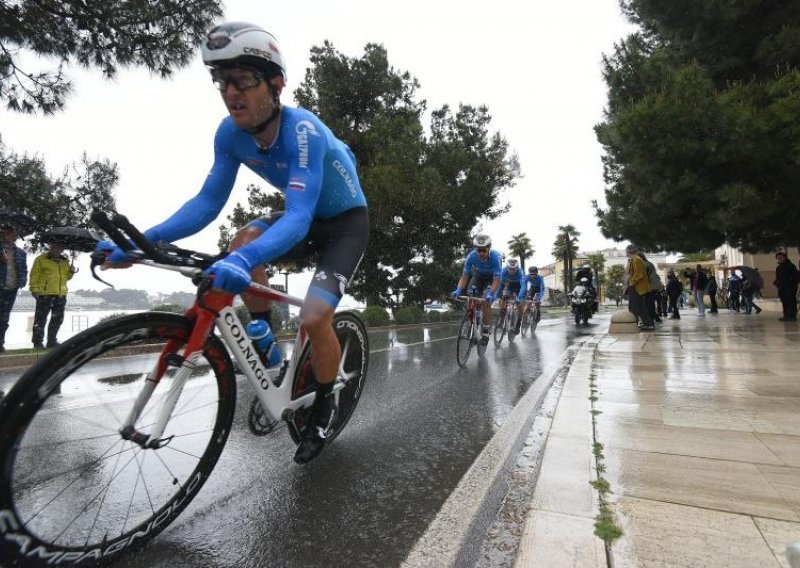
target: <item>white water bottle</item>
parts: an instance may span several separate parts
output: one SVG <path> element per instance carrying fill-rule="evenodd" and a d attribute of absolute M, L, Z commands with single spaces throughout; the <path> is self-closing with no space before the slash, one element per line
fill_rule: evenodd
<path fill-rule="evenodd" d="M 272 367 L 280 364 L 282 358 L 282 354 L 279 346 L 274 337 L 272 330 L 266 321 L 261 319 L 256 319 L 248 323 L 246 330 L 248 335 L 256 347 L 263 364 L 267 367 Z"/>

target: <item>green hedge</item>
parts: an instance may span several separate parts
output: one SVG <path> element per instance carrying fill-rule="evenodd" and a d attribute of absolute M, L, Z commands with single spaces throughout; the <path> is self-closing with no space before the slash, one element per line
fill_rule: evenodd
<path fill-rule="evenodd" d="M 421 308 L 414 306 L 409 306 L 398 309 L 394 316 L 395 323 L 402 325 L 420 323 L 424 320 L 424 312 Z"/>
<path fill-rule="evenodd" d="M 177 304 L 169 303 L 157 305 L 153 307 L 151 311 L 156 311 L 174 313 L 183 314 L 187 308 L 183 306 Z"/>
<path fill-rule="evenodd" d="M 379 306 L 369 306 L 360 313 L 361 318 L 367 327 L 385 326 L 390 324 L 390 317 L 387 311 L 383 308 Z"/>
<path fill-rule="evenodd" d="M 443 320 L 442 313 L 441 313 L 437 311 L 431 311 L 426 314 L 426 320 L 429 322 L 439 322 Z"/>

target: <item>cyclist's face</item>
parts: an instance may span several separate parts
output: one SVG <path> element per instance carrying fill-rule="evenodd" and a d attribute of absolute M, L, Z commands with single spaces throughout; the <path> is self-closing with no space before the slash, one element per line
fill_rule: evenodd
<path fill-rule="evenodd" d="M 250 128 L 259 124 L 268 118 L 274 109 L 274 100 L 266 82 L 259 73 L 253 70 L 244 68 L 232 68 L 228 69 L 213 69 L 212 74 L 212 79 L 219 90 L 226 106 L 231 116 L 238 126 L 242 128 Z M 269 80 L 280 92 L 283 86 L 282 77 L 278 76 Z"/>
<path fill-rule="evenodd" d="M 483 259 L 487 257 L 489 253 L 489 248 L 487 247 L 478 247 L 475 249 L 479 257 Z"/>

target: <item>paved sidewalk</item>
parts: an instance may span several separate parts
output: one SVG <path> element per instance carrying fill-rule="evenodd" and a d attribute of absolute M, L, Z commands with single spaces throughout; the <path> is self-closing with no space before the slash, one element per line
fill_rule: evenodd
<path fill-rule="evenodd" d="M 655 332 L 598 336 L 584 347 L 573 362 L 557 407 L 517 559 L 517 567 L 607 566 L 764 567 L 789 566 L 784 553 L 787 546 L 800 540 L 800 324 L 779 322 L 775 313 L 748 316 L 725 311 L 702 318 L 685 309 L 680 321 L 666 320 Z M 589 483 L 597 478 L 594 442 L 602 444 L 601 475 L 610 485 L 608 499 L 624 535 L 607 548 L 593 533 L 601 495 Z"/>

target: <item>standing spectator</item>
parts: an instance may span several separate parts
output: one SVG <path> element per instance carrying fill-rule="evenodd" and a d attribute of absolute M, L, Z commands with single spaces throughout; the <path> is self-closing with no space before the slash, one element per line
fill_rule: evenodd
<path fill-rule="evenodd" d="M 63 244 L 58 241 L 54 240 L 50 242 L 48 252 L 42 254 L 35 259 L 30 274 L 30 290 L 36 300 L 32 339 L 34 348 L 39 349 L 46 348 L 43 344 L 45 325 L 50 314 L 50 321 L 47 330 L 47 348 L 58 346 L 57 335 L 58 331 L 63 321 L 67 292 L 67 281 L 72 278 L 75 272 L 68 259 L 62 254 L 64 249 Z"/>
<path fill-rule="evenodd" d="M 671 312 L 670 319 L 680 319 L 680 316 L 678 308 L 678 303 L 683 291 L 683 287 L 680 281 L 677 277 L 673 269 L 669 269 L 667 275 L 666 291 L 669 301 L 669 311 Z"/>
<path fill-rule="evenodd" d="M 709 295 L 710 301 L 710 308 L 709 313 L 716 314 L 718 313 L 718 308 L 717 304 L 716 297 L 718 290 L 718 285 L 713 271 L 711 271 L 708 276 L 707 283 L 705 290 Z"/>
<path fill-rule="evenodd" d="M 740 299 L 742 280 L 740 276 L 733 270 L 730 277 L 728 279 L 728 294 L 729 310 L 733 311 L 734 310 L 738 313 L 740 310 Z"/>
<path fill-rule="evenodd" d="M 789 261 L 785 252 L 779 251 L 775 256 L 778 263 L 776 270 L 774 284 L 778 290 L 778 294 L 783 307 L 783 317 L 779 318 L 780 321 L 797 321 L 797 307 L 796 298 L 798 287 L 798 270 L 793 263 Z"/>
<path fill-rule="evenodd" d="M 650 331 L 654 329 L 653 321 L 649 311 L 645 303 L 645 297 L 650 290 L 650 286 L 645 263 L 637 253 L 637 247 L 631 244 L 626 247 L 626 254 L 628 258 L 627 275 L 628 273 L 628 284 L 627 293 L 629 297 L 629 309 L 640 321 L 640 326 L 642 330 Z"/>
<path fill-rule="evenodd" d="M 650 286 L 650 290 L 645 297 L 646 305 L 650 314 L 651 320 L 655 323 L 661 323 L 662 321 L 657 305 L 657 296 L 661 294 L 664 287 L 660 277 L 654 265 L 646 258 L 645 254 L 641 252 L 637 252 L 645 264 L 648 281 Z"/>
<path fill-rule="evenodd" d="M 707 278 L 700 264 L 697 263 L 695 271 L 688 270 L 684 272 L 684 275 L 689 278 L 691 293 L 696 302 L 698 310 L 698 315 L 705 316 L 704 295 L 707 284 Z"/>
<path fill-rule="evenodd" d="M 0 251 L 0 353 L 5 352 L 4 342 L 11 311 L 14 305 L 18 290 L 26 285 L 28 273 L 27 266 L 27 256 L 24 250 L 17 246 L 18 230 L 13 225 L 5 225 L 0 229 L 2 242 L 2 251 Z"/>

